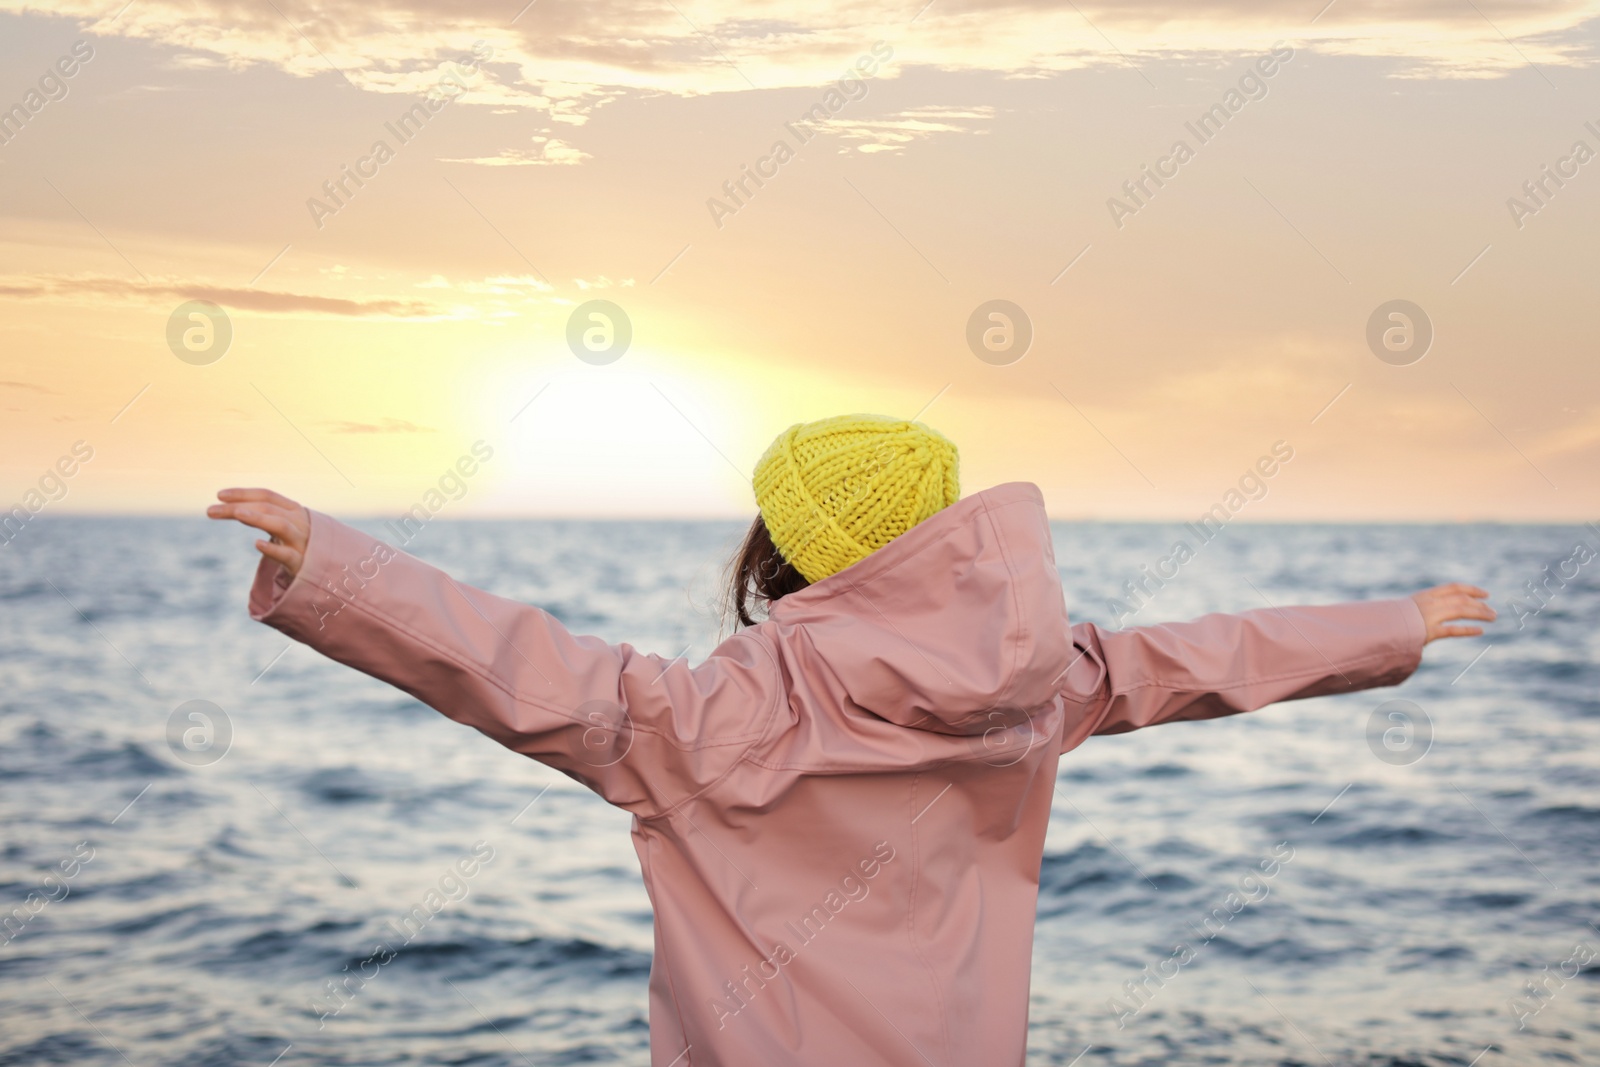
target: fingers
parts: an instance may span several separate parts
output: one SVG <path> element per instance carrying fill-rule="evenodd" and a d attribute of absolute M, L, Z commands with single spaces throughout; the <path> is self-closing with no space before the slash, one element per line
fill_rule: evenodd
<path fill-rule="evenodd" d="M 1497 612 L 1487 602 L 1489 591 L 1468 583 L 1454 582 L 1423 590 L 1413 596 L 1423 615 L 1426 631 L 1425 643 L 1448 637 L 1473 637 L 1483 635 L 1483 627 L 1468 625 L 1448 625 L 1453 620 L 1479 620 L 1492 623 L 1497 617 Z"/>
<path fill-rule="evenodd" d="M 1437 637 L 1462 637 L 1481 636 L 1484 632 L 1483 628 L 1471 626 L 1440 626 L 1437 631 Z"/>
<path fill-rule="evenodd" d="M 273 535 L 281 541 L 292 543 L 304 542 L 304 531 L 287 515 L 278 511 L 269 511 L 259 506 L 248 506 L 237 509 L 235 518 L 251 526 Z"/>
<path fill-rule="evenodd" d="M 1488 591 L 1471 584 L 1459 582 L 1455 582 L 1432 587 L 1416 595 L 1436 599 L 1441 599 L 1453 597 L 1463 597 L 1479 599 L 1486 599 L 1490 595 Z"/>
<path fill-rule="evenodd" d="M 217 493 L 218 499 L 227 503 L 260 502 L 270 503 L 291 510 L 297 509 L 301 506 L 296 502 L 272 490 L 263 488 L 224 488 Z"/>
<path fill-rule="evenodd" d="M 303 554 L 287 545 L 259 540 L 254 545 L 262 555 L 279 563 L 292 573 L 297 574 L 303 562 Z"/>
<path fill-rule="evenodd" d="M 208 506 L 206 514 L 211 519 L 233 519 L 274 535 L 281 539 L 303 544 L 309 535 L 309 529 L 304 517 L 304 510 L 297 505 L 286 508 L 267 502 L 217 504 Z"/>
<path fill-rule="evenodd" d="M 1492 622 L 1497 616 L 1496 610 L 1485 601 L 1474 597 L 1462 596 L 1454 596 L 1446 599 L 1438 604 L 1439 619 L 1480 619 Z"/>
<path fill-rule="evenodd" d="M 205 513 L 209 519 L 234 520 L 269 534 L 273 540 L 257 540 L 254 545 L 263 556 L 280 564 L 296 577 L 304 562 L 304 554 L 309 541 L 311 520 L 309 513 L 302 505 L 272 490 L 261 488 L 224 488 L 217 493 L 219 503 L 208 506 Z"/>
<path fill-rule="evenodd" d="M 208 518 L 217 519 L 239 519 L 239 509 L 246 505 L 230 504 L 214 504 L 207 507 L 206 514 Z"/>
<path fill-rule="evenodd" d="M 281 535 L 284 531 L 275 527 L 293 527 L 293 513 L 266 503 L 249 503 L 245 504 L 225 504 L 211 505 L 207 510 L 208 517 L 216 519 L 232 519 L 267 532 Z"/>

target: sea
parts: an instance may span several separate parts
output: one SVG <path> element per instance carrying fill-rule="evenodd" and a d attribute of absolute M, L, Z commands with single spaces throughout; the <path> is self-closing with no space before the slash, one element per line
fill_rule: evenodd
<path fill-rule="evenodd" d="M 629 838 L 630 819 L 574 782 L 247 618 L 252 533 L 198 518 L 38 517 L 0 552 L 0 1065 L 645 1065 L 652 915 Z M 1179 567 L 1160 563 L 1184 529 L 1160 524 L 1061 523 L 1053 527 L 1060 577 L 1074 618 L 1113 628 L 1285 604 L 1400 596 L 1453 579 L 1485 585 L 1502 617 L 1483 638 L 1437 642 L 1403 687 L 1283 704 L 1245 715 L 1093 739 L 1064 757 L 1042 866 L 1032 976 L 1028 1065 L 1299 1065 L 1415 1067 L 1600 1063 L 1600 530 L 1576 525 L 1233 525 Z M 545 608 L 574 630 L 698 662 L 725 632 L 716 608 L 724 565 L 742 530 L 737 522 L 436 521 L 405 547 L 465 582 Z M 409 915 L 414 935 L 386 960 L 373 951 Z M 1126 586 L 1159 565 L 1170 575 L 1132 603 Z M 328 985 L 355 974 L 345 999 L 329 1000 Z"/>

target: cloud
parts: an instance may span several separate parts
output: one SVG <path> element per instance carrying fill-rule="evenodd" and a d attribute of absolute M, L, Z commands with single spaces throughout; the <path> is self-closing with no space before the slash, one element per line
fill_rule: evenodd
<path fill-rule="evenodd" d="M 534 149 L 504 149 L 497 156 L 465 158 L 445 158 L 440 162 L 470 164 L 485 166 L 575 165 L 592 157 L 587 153 L 558 139 L 534 136 Z"/>
<path fill-rule="evenodd" d="M 414 284 L 417 288 L 450 290 L 474 295 L 527 297 L 533 294 L 540 294 L 554 291 L 554 286 L 545 280 L 531 275 L 497 275 L 474 280 L 465 280 L 453 282 L 441 275 L 435 274 L 423 281 Z"/>
<path fill-rule="evenodd" d="M 104 298 L 139 304 L 163 304 L 173 301 L 208 300 L 228 308 L 274 314 L 369 318 L 422 319 L 457 317 L 437 306 L 420 300 L 382 299 L 347 299 L 288 292 L 166 281 L 135 282 L 127 279 L 97 275 L 59 275 L 24 278 L 0 278 L 0 297 L 81 302 L 88 298 Z"/>
<path fill-rule="evenodd" d="M 1600 405 L 1590 405 L 1584 413 L 1564 424 L 1540 433 L 1531 450 L 1542 456 L 1561 456 L 1600 450 Z M 1564 408 L 1564 413 L 1572 410 Z"/>
<path fill-rule="evenodd" d="M 910 109 L 879 119 L 854 119 L 830 118 L 819 125 L 848 142 L 855 142 L 856 150 L 864 153 L 897 152 L 913 142 L 941 133 L 987 133 L 979 125 L 993 118 L 998 109 L 988 106 L 956 107 L 934 105 Z"/>
<path fill-rule="evenodd" d="M 714 8 L 632 0 L 591 0 L 583 4 L 535 4 L 510 25 L 504 0 L 280 0 L 276 3 L 239 5 L 230 0 L 141 0 L 112 18 L 101 0 L 56 0 L 50 12 L 78 19 L 90 35 L 140 38 L 173 48 L 173 63 L 193 68 L 212 62 L 233 69 L 267 64 L 295 77 L 341 77 L 363 91 L 417 95 L 481 41 L 494 53 L 460 103 L 543 111 L 552 121 L 581 125 L 594 110 L 624 94 L 698 95 L 821 86 L 831 82 L 876 41 L 886 42 L 900 54 L 879 76 L 895 77 L 906 65 L 1036 78 L 1074 69 L 1147 63 L 1159 59 L 1258 52 L 1275 38 L 1317 51 L 1397 59 L 1404 77 L 1479 77 L 1504 75 L 1525 68 L 1591 64 L 1595 56 L 1572 30 L 1600 15 L 1593 0 L 1417 0 L 1402 6 L 1387 0 L 1338 0 L 1320 13 L 1302 0 L 1146 0 L 1063 3 L 1058 0 L 936 0 L 910 24 L 905 2 L 768 2 L 759 17 L 718 18 Z M 471 159 L 482 165 L 561 163 L 544 149 L 537 158 L 516 154 Z M 0 0 L 0 11 L 36 13 L 36 0 Z"/>
<path fill-rule="evenodd" d="M 25 390 L 54 395 L 58 395 L 55 391 L 32 383 L 5 380 L 0 382 L 0 388 L 7 388 Z"/>
<path fill-rule="evenodd" d="M 409 421 L 387 417 L 376 423 L 365 423 L 346 421 L 332 422 L 323 424 L 331 427 L 331 432 L 346 434 L 386 434 L 431 433 L 437 432 L 434 428 L 419 426 Z"/>

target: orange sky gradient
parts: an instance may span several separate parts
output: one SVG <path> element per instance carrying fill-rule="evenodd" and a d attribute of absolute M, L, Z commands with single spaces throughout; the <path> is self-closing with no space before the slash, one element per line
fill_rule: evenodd
<path fill-rule="evenodd" d="M 1008 480 L 1037 481 L 1059 519 L 1192 519 L 1281 441 L 1294 452 L 1244 519 L 1592 521 L 1600 509 L 1600 81 L 1596 3 L 1048 3 L 814 4 L 389 2 L 0 4 L 0 307 L 0 509 L 18 502 L 81 440 L 91 449 L 46 512 L 199 513 L 218 486 L 262 483 L 337 515 L 394 515 L 417 503 L 477 441 L 491 450 L 443 515 L 738 516 L 753 512 L 747 474 L 770 438 L 792 422 L 857 410 L 921 417 L 960 444 L 966 492 Z M 1403 366 L 1377 358 L 1366 335 L 1375 308 L 1398 298 L 1422 307 L 1435 333 L 1425 356 Z M 1034 333 L 1026 355 L 1002 366 L 968 347 L 968 317 L 994 298 L 1019 305 Z M 567 343 L 574 309 L 600 298 L 624 309 L 633 340 L 614 363 L 585 363 Z M 168 319 L 191 299 L 220 305 L 233 332 L 226 354 L 202 366 L 173 354 Z"/>

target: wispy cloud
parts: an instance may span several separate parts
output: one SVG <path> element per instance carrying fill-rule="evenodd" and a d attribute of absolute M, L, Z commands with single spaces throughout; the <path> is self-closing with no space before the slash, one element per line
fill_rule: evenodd
<path fill-rule="evenodd" d="M 1537 436 L 1532 449 L 1541 455 L 1552 456 L 1587 453 L 1591 454 L 1600 453 L 1600 405 L 1591 404 L 1581 413 L 1566 407 L 1553 420 L 1556 424 L 1550 427 L 1536 426 L 1525 428 L 1513 428 L 1507 432 L 1515 432 L 1519 429 L 1531 430 Z"/>
<path fill-rule="evenodd" d="M 532 295 L 553 292 L 555 287 L 544 279 L 529 275 L 496 275 L 478 279 L 467 279 L 452 281 L 442 275 L 434 274 L 425 280 L 414 284 L 417 288 L 445 290 L 479 296 L 514 296 L 526 298 Z"/>
<path fill-rule="evenodd" d="M 79 304 L 87 297 L 142 304 L 157 304 L 187 300 L 208 300 L 227 308 L 275 314 L 376 318 L 417 319 L 456 317 L 438 306 L 420 300 L 398 299 L 348 299 L 282 291 L 220 286 L 207 283 L 170 280 L 135 281 L 109 276 L 83 274 L 0 278 L 0 298 L 58 300 Z"/>
<path fill-rule="evenodd" d="M 587 153 L 559 139 L 535 136 L 533 149 L 504 149 L 497 155 L 485 157 L 457 158 L 442 158 L 441 162 L 490 166 L 545 166 L 576 165 L 592 157 Z"/>
<path fill-rule="evenodd" d="M 913 142 L 943 133 L 982 134 L 988 132 L 983 126 L 997 113 L 997 109 L 989 106 L 959 107 L 934 105 L 910 109 L 879 119 L 859 119 L 831 118 L 820 124 L 829 131 L 854 144 L 856 150 L 864 153 L 897 152 Z"/>
<path fill-rule="evenodd" d="M 326 423 L 330 428 L 330 432 L 344 434 L 399 434 L 432 433 L 437 432 L 434 428 L 419 426 L 406 420 L 389 417 L 382 419 L 375 423 L 344 421 Z"/>

